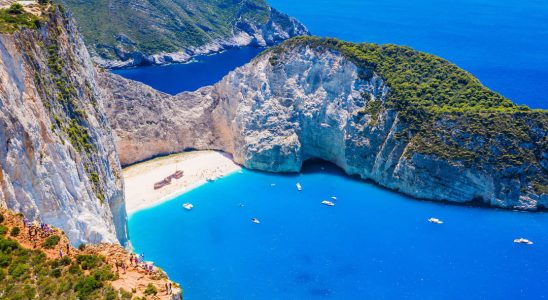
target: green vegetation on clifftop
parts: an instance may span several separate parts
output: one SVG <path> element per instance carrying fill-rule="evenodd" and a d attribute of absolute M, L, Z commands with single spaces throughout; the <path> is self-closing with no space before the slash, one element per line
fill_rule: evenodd
<path fill-rule="evenodd" d="M 15 3 L 8 8 L 4 9 L 0 9 L 0 33 L 12 33 L 22 28 L 30 28 L 32 29 L 40 27 L 40 21 L 39 17 L 27 12 L 25 12 L 21 4 Z"/>
<path fill-rule="evenodd" d="M 358 67 L 361 79 L 366 80 L 377 74 L 390 89 L 384 103 L 369 100 L 357 117 L 369 116 L 368 126 L 377 126 L 379 114 L 386 110 L 395 111 L 402 125 L 398 137 L 409 141 L 406 155 L 410 157 L 415 154 L 433 155 L 442 159 L 464 164 L 478 168 L 488 168 L 487 172 L 503 171 L 505 177 L 520 180 L 526 184 L 531 181 L 536 194 L 545 194 L 548 186 L 548 174 L 541 161 L 544 154 L 548 152 L 548 138 L 547 134 L 548 110 L 533 110 L 523 105 L 517 105 L 508 99 L 482 85 L 474 76 L 444 59 L 406 47 L 394 45 L 381 45 L 366 43 L 356 44 L 333 39 L 326 39 L 311 37 L 297 37 L 264 52 L 263 55 L 270 54 L 269 60 L 272 65 L 276 66 L 284 63 L 285 53 L 292 49 L 303 47 L 316 48 L 339 52 Z"/>
<path fill-rule="evenodd" d="M 270 9 L 265 0 L 206 0 L 146 0 L 137 2 L 116 0 L 111 1 L 103 0 L 91 1 L 63 0 L 77 21 L 90 51 L 106 59 L 116 59 L 123 55 L 118 50 L 125 53 L 140 52 L 146 55 L 156 54 L 162 52 L 176 52 L 189 47 L 198 47 L 218 39 L 225 39 L 233 36 L 238 25 L 243 22 L 249 22 L 259 26 L 265 24 L 274 13 L 281 19 L 288 17 Z"/>

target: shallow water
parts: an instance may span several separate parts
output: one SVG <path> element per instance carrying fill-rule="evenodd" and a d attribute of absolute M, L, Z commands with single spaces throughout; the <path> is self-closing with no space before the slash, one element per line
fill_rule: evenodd
<path fill-rule="evenodd" d="M 132 243 L 138 253 L 144 252 L 147 258 L 166 270 L 172 279 L 183 284 L 185 299 L 473 299 L 544 299 L 548 297 L 548 234 L 548 219 L 546 213 L 529 213 L 443 204 L 412 199 L 347 176 L 331 165 L 315 163 L 307 165 L 303 173 L 298 175 L 279 175 L 245 170 L 243 174 L 236 173 L 188 192 L 171 201 L 130 215 L 129 224 Z M 521 236 L 531 239 L 536 243 L 530 246 L 513 244 L 513 239 Z M 338 198 L 334 207 L 323 206 L 320 202 L 333 196 Z M 426 222 L 429 217 L 439 217 L 445 224 L 437 225 Z M 181 205 L 186 202 L 194 203 L 193 211 L 185 211 Z M 302 182 L 303 192 L 297 192 L 295 182 Z M 249 220 L 255 216 L 262 224 L 254 224 Z"/>

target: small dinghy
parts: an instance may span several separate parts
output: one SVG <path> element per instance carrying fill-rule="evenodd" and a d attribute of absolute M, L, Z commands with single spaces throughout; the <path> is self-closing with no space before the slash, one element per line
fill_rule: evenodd
<path fill-rule="evenodd" d="M 523 238 L 517 238 L 519 239 L 514 239 L 514 243 L 521 244 L 532 245 L 533 243 L 533 242 L 527 239 Z"/>
<path fill-rule="evenodd" d="M 300 183 L 298 183 L 297 182 L 296 187 L 298 191 L 302 191 L 302 187 Z"/>
<path fill-rule="evenodd" d="M 185 203 L 183 204 L 183 208 L 185 208 L 187 210 L 191 210 L 193 209 L 193 205 L 190 203 Z"/>
<path fill-rule="evenodd" d="M 443 224 L 443 221 L 440 220 L 436 218 L 432 218 L 428 219 L 428 222 L 436 224 Z"/>
<path fill-rule="evenodd" d="M 260 224 L 260 221 L 256 218 L 251 218 L 251 221 L 256 224 Z"/>
<path fill-rule="evenodd" d="M 321 203 L 327 206 L 334 206 L 335 204 L 333 202 L 326 200 L 322 201 Z"/>

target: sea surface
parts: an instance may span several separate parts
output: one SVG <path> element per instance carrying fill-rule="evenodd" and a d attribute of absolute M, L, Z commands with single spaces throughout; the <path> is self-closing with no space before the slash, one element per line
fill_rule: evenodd
<path fill-rule="evenodd" d="M 182 284 L 185 300 L 215 299 L 544 299 L 548 298 L 548 215 L 544 213 L 524 213 L 497 209 L 451 205 L 412 199 L 347 176 L 332 165 L 317 162 L 307 164 L 300 175 L 279 175 L 246 170 L 204 185 L 158 206 L 137 212 L 129 217 L 131 239 L 136 252 L 145 254 L 145 259 L 153 261 L 167 272 L 172 279 Z M 512 243 L 518 237 L 530 238 L 535 244 L 529 246 Z M 329 200 L 333 196 L 337 197 L 334 208 L 322 205 L 321 200 Z M 445 224 L 437 225 L 427 221 L 431 216 L 441 219 Z M 194 210 L 186 211 L 181 205 L 187 202 L 194 204 Z M 300 193 L 294 185 L 299 181 L 304 190 Z M 251 223 L 251 218 L 259 218 L 260 224 Z"/>
<path fill-rule="evenodd" d="M 389 43 L 405 45 L 440 56 L 453 62 L 475 75 L 487 86 L 520 104 L 526 104 L 534 108 L 548 108 L 548 95 L 546 91 L 548 84 L 548 2 L 544 0 L 523 0 L 519 1 L 501 0 L 326 0 L 267 0 L 275 8 L 297 18 L 307 26 L 314 35 L 333 37 L 355 42 Z M 217 82 L 230 70 L 247 62 L 261 50 L 247 48 L 241 51 L 233 50 L 220 55 L 199 58 L 200 63 L 159 67 L 149 67 L 115 71 L 123 76 L 143 82 L 170 94 L 192 90 Z"/>
<path fill-rule="evenodd" d="M 160 91 L 173 95 L 186 91 L 194 91 L 204 86 L 211 85 L 219 81 L 232 70 L 247 63 L 254 57 L 266 49 L 265 48 L 251 47 L 246 47 L 242 48 L 236 48 L 227 50 L 218 54 L 201 56 L 195 57 L 191 62 L 183 64 L 174 64 L 162 66 L 149 66 L 133 68 L 112 70 L 112 72 L 120 75 L 126 78 L 142 82 Z"/>

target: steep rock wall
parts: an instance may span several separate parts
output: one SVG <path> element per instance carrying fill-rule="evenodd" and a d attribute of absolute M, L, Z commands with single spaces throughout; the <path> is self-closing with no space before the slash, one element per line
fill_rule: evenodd
<path fill-rule="evenodd" d="M 399 112 L 387 106 L 386 101 L 390 89 L 382 78 L 374 73 L 365 80 L 360 74 L 361 70 L 337 51 L 300 46 L 280 54 L 273 51 L 260 56 L 248 64 L 232 72 L 212 87 L 206 87 L 192 93 L 183 93 L 172 97 L 152 91 L 140 84 L 107 73 L 102 80 L 111 87 L 120 84 L 113 91 L 112 106 L 108 109 L 117 138 L 123 164 L 129 164 L 156 155 L 188 149 L 217 149 L 232 153 L 235 161 L 249 168 L 278 172 L 298 172 L 306 159 L 318 158 L 333 162 L 350 174 L 373 180 L 381 185 L 418 198 L 459 202 L 476 201 L 499 207 L 523 209 L 536 209 L 548 206 L 548 196 L 533 187 L 535 182 L 546 185 L 546 113 L 540 113 L 530 122 L 526 122 L 528 143 L 524 143 L 508 134 L 495 137 L 476 137 L 490 147 L 489 153 L 472 162 L 427 152 L 428 147 L 420 147 L 431 133 L 428 141 L 444 138 L 457 141 L 471 139 L 466 130 L 466 121 L 460 116 L 449 115 L 434 122 L 430 133 L 415 133 L 409 130 L 410 124 L 403 121 Z M 525 163 L 502 167 L 495 165 L 497 150 L 506 145 L 526 150 L 532 159 Z M 506 118 L 525 120 L 530 116 L 516 114 Z M 150 92 L 154 97 L 142 97 Z M 506 139 L 510 144 L 498 143 Z"/>
<path fill-rule="evenodd" d="M 43 16 L 40 30 L 25 29 L 12 35 L 6 34 L 0 36 L 0 205 L 21 213 L 30 219 L 52 224 L 63 229 L 73 244 L 102 242 L 125 243 L 128 239 L 121 170 L 110 127 L 103 105 L 103 96 L 97 87 L 95 69 L 73 22 L 56 8 Z"/>

